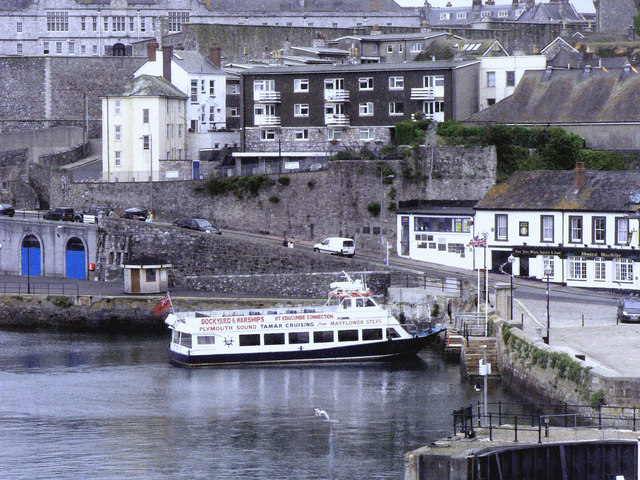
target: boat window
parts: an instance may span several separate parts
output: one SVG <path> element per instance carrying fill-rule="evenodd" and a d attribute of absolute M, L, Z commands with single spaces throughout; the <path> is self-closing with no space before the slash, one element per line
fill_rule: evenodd
<path fill-rule="evenodd" d="M 338 333 L 338 341 L 342 342 L 351 341 L 357 341 L 358 339 L 358 330 L 339 330 Z"/>
<path fill-rule="evenodd" d="M 200 345 L 205 345 L 214 344 L 215 342 L 215 337 L 211 335 L 206 335 L 208 336 L 197 336 L 197 344 Z"/>
<path fill-rule="evenodd" d="M 191 334 L 180 332 L 180 336 L 179 343 L 180 345 L 189 348 L 193 347 L 192 346 L 192 338 Z"/>
<path fill-rule="evenodd" d="M 239 336 L 239 345 L 242 346 L 255 346 L 260 345 L 260 334 L 242 334 L 240 335 Z"/>
<path fill-rule="evenodd" d="M 173 330 L 172 333 L 172 342 L 175 343 L 179 344 L 179 331 Z"/>
<path fill-rule="evenodd" d="M 368 298 L 366 300 L 365 306 L 367 307 L 371 307 L 376 306 L 375 302 L 372 299 Z"/>
<path fill-rule="evenodd" d="M 309 332 L 290 332 L 289 335 L 289 344 L 294 344 L 309 343 Z"/>
<path fill-rule="evenodd" d="M 387 328 L 386 330 L 387 338 L 399 338 L 400 336 L 398 332 L 397 332 L 395 328 Z"/>
<path fill-rule="evenodd" d="M 333 342 L 334 340 L 334 332 L 332 331 L 316 331 L 314 332 L 313 333 L 313 339 L 314 343 L 322 343 Z"/>
<path fill-rule="evenodd" d="M 382 329 L 380 328 L 376 328 L 374 329 L 363 329 L 362 333 L 362 337 L 363 341 L 381 340 L 382 338 Z"/>
<path fill-rule="evenodd" d="M 343 304 L 343 308 L 346 309 L 351 307 L 351 299 L 349 298 L 345 299 L 344 298 Z"/>
<path fill-rule="evenodd" d="M 355 301 L 355 306 L 360 308 L 364 306 L 364 299 L 362 298 L 356 298 Z"/>
<path fill-rule="evenodd" d="M 285 337 L 284 333 L 267 333 L 269 334 L 264 334 L 264 345 L 280 345 L 285 344 Z"/>

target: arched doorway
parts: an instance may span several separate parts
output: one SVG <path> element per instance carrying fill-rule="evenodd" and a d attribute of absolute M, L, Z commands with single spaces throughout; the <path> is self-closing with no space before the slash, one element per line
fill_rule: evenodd
<path fill-rule="evenodd" d="M 124 56 L 126 55 L 126 51 L 125 46 L 121 43 L 117 43 L 113 45 L 113 56 Z"/>
<path fill-rule="evenodd" d="M 38 276 L 42 275 L 41 260 L 41 246 L 37 237 L 33 235 L 28 235 L 23 238 L 21 249 L 21 274 L 28 276 Z"/>
<path fill-rule="evenodd" d="M 86 279 L 86 271 L 87 265 L 85 248 L 83 243 L 78 237 L 71 237 L 66 244 L 66 278 L 81 279 Z"/>

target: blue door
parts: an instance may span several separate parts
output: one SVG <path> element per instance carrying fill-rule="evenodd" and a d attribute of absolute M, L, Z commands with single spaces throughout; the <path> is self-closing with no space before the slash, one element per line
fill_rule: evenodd
<path fill-rule="evenodd" d="M 193 161 L 193 180 L 199 180 L 200 178 L 200 162 L 198 161 Z"/>
<path fill-rule="evenodd" d="M 41 249 L 39 240 L 33 235 L 27 235 L 23 240 L 22 244 L 21 261 L 21 269 L 22 275 L 29 276 L 39 276 L 42 274 L 41 269 Z"/>
<path fill-rule="evenodd" d="M 66 250 L 66 278 L 79 279 L 86 279 L 86 267 L 87 269 L 86 254 L 84 245 L 80 239 L 76 237 L 72 237 L 67 243 Z"/>

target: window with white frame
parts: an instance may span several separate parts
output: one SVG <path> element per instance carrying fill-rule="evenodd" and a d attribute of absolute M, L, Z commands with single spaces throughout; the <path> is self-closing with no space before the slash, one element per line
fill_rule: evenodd
<path fill-rule="evenodd" d="M 410 51 L 414 53 L 421 52 L 422 50 L 422 43 L 416 42 L 410 44 Z"/>
<path fill-rule="evenodd" d="M 364 128 L 359 128 L 359 139 L 362 141 L 369 141 L 374 139 L 374 129 L 369 127 L 362 127 Z"/>
<path fill-rule="evenodd" d="M 21 43 L 17 43 L 16 46 L 16 54 L 18 55 L 22 55 L 23 53 L 23 44 Z"/>
<path fill-rule="evenodd" d="M 374 112 L 374 107 L 373 102 L 365 102 L 359 104 L 359 115 L 362 116 L 373 116 Z"/>
<path fill-rule="evenodd" d="M 481 18 L 490 17 L 492 16 L 492 12 L 490 11 L 482 11 L 481 14 Z"/>
<path fill-rule="evenodd" d="M 572 280 L 586 280 L 587 276 L 587 263 L 584 257 L 578 256 L 570 256 L 568 259 L 569 272 L 568 273 L 568 278 Z"/>
<path fill-rule="evenodd" d="M 509 11 L 507 10 L 501 10 L 499 11 L 498 12 L 498 16 L 499 18 L 503 18 L 508 17 L 509 13 Z"/>
<path fill-rule="evenodd" d="M 114 154 L 114 160 L 116 168 L 121 166 L 121 151 L 115 151 Z"/>
<path fill-rule="evenodd" d="M 104 18 L 103 16 L 104 30 L 105 32 L 108 31 L 108 24 L 109 18 L 105 16 Z"/>
<path fill-rule="evenodd" d="M 342 129 L 338 128 L 329 128 L 327 134 L 328 140 L 330 140 L 341 141 L 343 137 L 343 133 Z"/>
<path fill-rule="evenodd" d="M 142 137 L 143 143 L 143 150 L 150 150 L 150 137 L 149 135 L 145 135 Z"/>
<path fill-rule="evenodd" d="M 124 32 L 126 29 L 126 17 L 124 16 L 113 16 L 112 19 L 112 28 L 114 32 Z"/>
<path fill-rule="evenodd" d="M 391 76 L 393 77 L 389 77 L 389 90 L 403 90 L 404 88 L 404 77 L 402 76 Z"/>
<path fill-rule="evenodd" d="M 372 90 L 374 89 L 373 77 L 361 77 L 363 78 L 359 78 L 359 90 L 363 91 Z"/>
<path fill-rule="evenodd" d="M 440 87 L 444 86 L 444 76 L 440 75 L 432 75 L 428 76 L 423 76 L 423 87 L 428 88 Z"/>
<path fill-rule="evenodd" d="M 495 214 L 495 240 L 504 241 L 508 239 L 507 218 L 507 214 Z"/>
<path fill-rule="evenodd" d="M 97 22 L 98 20 L 96 16 L 93 16 L 92 19 L 92 28 L 95 33 L 97 30 Z"/>
<path fill-rule="evenodd" d="M 210 106 L 209 109 L 209 122 L 214 122 L 215 120 L 215 108 L 214 106 Z"/>
<path fill-rule="evenodd" d="M 149 122 L 149 111 L 151 111 L 147 108 L 142 110 L 143 118 L 143 124 L 148 124 Z"/>
<path fill-rule="evenodd" d="M 554 217 L 550 215 L 541 215 L 541 242 L 554 242 Z"/>
<path fill-rule="evenodd" d="M 16 24 L 16 32 L 18 33 L 22 33 L 23 31 L 23 23 L 20 21 L 19 20 Z"/>
<path fill-rule="evenodd" d="M 97 45 L 94 44 L 92 47 L 92 53 L 94 56 L 98 55 L 98 49 Z"/>
<path fill-rule="evenodd" d="M 496 75 L 495 71 L 488 71 L 487 74 L 486 78 L 487 82 L 487 88 L 491 88 L 496 86 Z"/>
<path fill-rule="evenodd" d="M 62 42 L 56 42 L 56 54 L 62 54 Z"/>
<path fill-rule="evenodd" d="M 467 12 L 457 12 L 456 17 L 456 19 L 466 19 L 467 17 Z"/>
<path fill-rule="evenodd" d="M 404 45 L 402 43 L 398 45 L 398 51 L 399 53 L 403 53 L 404 49 Z"/>
<path fill-rule="evenodd" d="M 209 80 L 209 95 L 210 97 L 214 97 L 215 95 L 215 80 Z"/>
<path fill-rule="evenodd" d="M 449 20 L 450 18 L 450 14 L 448 13 L 441 13 L 440 16 L 440 20 Z"/>
<path fill-rule="evenodd" d="M 47 14 L 47 31 L 52 32 L 67 32 L 69 28 L 68 18 L 69 16 L 68 12 L 60 11 L 48 11 Z"/>
<path fill-rule="evenodd" d="M 49 46 L 49 42 L 45 42 L 47 41 L 43 42 L 43 53 L 44 55 L 48 55 L 50 52 Z"/>
<path fill-rule="evenodd" d="M 602 281 L 606 280 L 606 261 L 601 257 L 595 257 L 594 260 L 594 280 L 598 281 Z"/>
<path fill-rule="evenodd" d="M 182 137 L 183 131 L 183 124 L 180 123 L 177 125 L 178 129 L 178 137 Z"/>
<path fill-rule="evenodd" d="M 583 236 L 583 221 L 582 217 L 576 216 L 569 216 L 569 243 L 581 243 Z"/>
<path fill-rule="evenodd" d="M 444 101 L 423 101 L 423 113 L 428 117 L 432 118 L 435 114 L 444 112 Z"/>
<path fill-rule="evenodd" d="M 75 43 L 72 41 L 71 40 L 68 44 L 68 51 L 69 55 L 74 55 L 75 53 Z"/>
<path fill-rule="evenodd" d="M 131 31 L 134 31 L 134 18 L 135 17 L 131 16 L 129 18 L 129 27 Z"/>
<path fill-rule="evenodd" d="M 206 89 L 206 80 L 202 79 L 200 83 L 201 89 L 201 93 L 206 94 L 207 90 Z"/>
<path fill-rule="evenodd" d="M 86 45 L 82 44 L 81 47 L 81 55 L 86 55 Z"/>
<path fill-rule="evenodd" d="M 505 79 L 507 88 L 508 87 L 515 86 L 515 71 L 507 71 L 506 73 L 506 77 Z"/>
<path fill-rule="evenodd" d="M 168 12 L 169 22 L 169 32 L 180 32 L 182 24 L 189 22 L 189 12 Z"/>
<path fill-rule="evenodd" d="M 549 276 L 552 277 L 554 276 L 554 256 L 544 255 L 543 258 L 543 273 L 549 271 Z"/>
<path fill-rule="evenodd" d="M 629 243 L 629 220 L 626 218 L 616 218 L 616 244 L 625 245 Z"/>
<path fill-rule="evenodd" d="M 309 133 L 308 129 L 296 129 L 298 130 L 294 130 L 294 139 L 297 141 L 305 141 L 309 139 Z"/>
<path fill-rule="evenodd" d="M 114 140 L 117 141 L 121 141 L 122 139 L 122 127 L 119 125 L 115 125 L 114 128 Z"/>
<path fill-rule="evenodd" d="M 121 100 L 115 100 L 115 115 L 120 115 L 121 113 Z"/>
<path fill-rule="evenodd" d="M 254 83 L 254 92 L 269 91 L 275 91 L 275 80 L 271 79 L 264 79 L 260 80 L 255 80 Z"/>
<path fill-rule="evenodd" d="M 593 237 L 592 239 L 592 243 L 597 243 L 602 244 L 606 243 L 606 217 L 592 217 L 592 233 Z"/>
<path fill-rule="evenodd" d="M 239 95 L 240 93 L 240 88 L 239 84 L 230 84 L 230 94 Z"/>
<path fill-rule="evenodd" d="M 239 117 L 240 115 L 240 111 L 239 107 L 230 107 L 229 112 L 229 116 L 232 117 Z"/>
<path fill-rule="evenodd" d="M 615 276 L 615 281 L 626 282 L 633 282 L 633 261 L 628 258 L 616 258 L 612 261 L 614 262 Z"/>
<path fill-rule="evenodd" d="M 146 24 L 145 17 L 140 17 L 140 30 L 141 32 L 145 32 L 146 30 Z"/>
<path fill-rule="evenodd" d="M 190 85 L 190 101 L 193 105 L 198 103 L 198 81 L 196 80 L 191 80 Z"/>
<path fill-rule="evenodd" d="M 294 116 L 297 117 L 308 117 L 309 115 L 309 105 L 307 104 L 294 104 Z"/>
<path fill-rule="evenodd" d="M 294 91 L 295 93 L 299 93 L 308 92 L 309 90 L 309 80 L 307 79 L 294 79 Z"/>
<path fill-rule="evenodd" d="M 264 129 L 260 130 L 260 137 L 262 141 L 274 141 L 275 139 L 275 130 L 273 129 Z"/>
<path fill-rule="evenodd" d="M 387 47 L 387 53 L 393 53 L 394 49 L 393 45 L 392 44 L 388 44 Z"/>
<path fill-rule="evenodd" d="M 390 102 L 389 105 L 389 115 L 394 116 L 399 115 L 403 115 L 404 113 L 404 106 L 403 102 Z"/>

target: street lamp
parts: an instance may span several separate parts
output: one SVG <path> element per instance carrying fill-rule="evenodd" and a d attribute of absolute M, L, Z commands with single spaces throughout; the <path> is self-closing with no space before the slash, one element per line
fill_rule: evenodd
<path fill-rule="evenodd" d="M 552 275 L 553 271 L 550 265 L 546 265 L 544 268 L 544 274 L 546 277 L 547 282 L 546 295 L 546 303 L 547 325 L 547 332 L 546 337 L 543 341 L 547 344 L 551 343 L 550 342 L 550 305 L 549 288 L 549 284 L 550 276 Z"/>
<path fill-rule="evenodd" d="M 383 206 L 384 198 L 384 180 L 389 179 L 395 178 L 395 175 L 391 174 L 383 176 L 383 167 L 380 167 L 380 183 L 381 187 L 380 194 L 380 235 L 381 253 L 382 263 L 388 264 L 388 254 L 385 261 L 385 252 L 387 252 L 387 247 L 385 244 L 383 233 L 383 218 L 384 210 Z"/>
<path fill-rule="evenodd" d="M 320 417 L 326 419 L 329 424 L 329 458 L 330 466 L 329 464 L 330 472 L 330 480 L 334 480 L 334 462 L 333 439 L 333 433 L 332 426 L 335 421 L 330 418 L 326 411 L 321 409 L 315 408 L 314 413 L 316 417 Z"/>
<path fill-rule="evenodd" d="M 512 253 L 508 258 L 508 262 L 509 262 L 511 266 L 510 287 L 510 316 L 509 320 L 513 320 L 513 300 L 514 302 L 513 294 L 513 290 L 514 270 L 513 270 L 516 259 Z"/>

